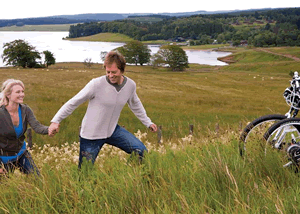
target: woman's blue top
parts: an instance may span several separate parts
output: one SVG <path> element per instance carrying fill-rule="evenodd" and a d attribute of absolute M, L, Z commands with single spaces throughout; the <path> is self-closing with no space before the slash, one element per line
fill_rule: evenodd
<path fill-rule="evenodd" d="M 1 159 L 3 164 L 7 164 L 5 163 L 10 162 L 16 161 L 19 156 L 20 156 L 25 152 L 26 148 L 26 143 L 25 140 L 21 149 L 17 155 L 13 156 L 0 156 L 0 160 Z M 16 134 L 16 135 L 18 139 L 21 135 L 23 131 L 23 125 L 22 116 L 21 107 L 20 104 L 18 109 L 19 117 L 19 125 L 14 127 Z"/>

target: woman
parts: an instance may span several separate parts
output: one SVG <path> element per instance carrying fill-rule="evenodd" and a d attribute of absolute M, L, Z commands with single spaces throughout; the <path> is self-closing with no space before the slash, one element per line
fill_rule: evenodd
<path fill-rule="evenodd" d="M 16 168 L 19 168 L 21 172 L 27 174 L 35 172 L 39 175 L 39 172 L 34 163 L 32 158 L 30 154 L 26 148 L 25 136 L 24 135 L 27 129 L 28 124 L 32 127 L 34 131 L 40 134 L 48 135 L 48 127 L 40 124 L 36 119 L 32 111 L 29 106 L 23 104 L 24 94 L 25 87 L 22 81 L 13 79 L 9 79 L 4 82 L 2 86 L 2 90 L 0 96 L 0 165 L 0 173 L 12 171 Z"/>

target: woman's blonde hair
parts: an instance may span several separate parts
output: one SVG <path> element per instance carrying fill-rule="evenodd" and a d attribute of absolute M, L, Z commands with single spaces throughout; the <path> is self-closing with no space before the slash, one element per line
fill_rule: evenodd
<path fill-rule="evenodd" d="M 23 82 L 19 80 L 12 79 L 8 79 L 4 82 L 3 82 L 0 95 L 0 106 L 5 105 L 5 106 L 8 105 L 9 101 L 8 97 L 12 92 L 12 90 L 13 86 L 18 85 L 20 85 L 25 91 L 25 87 Z"/>

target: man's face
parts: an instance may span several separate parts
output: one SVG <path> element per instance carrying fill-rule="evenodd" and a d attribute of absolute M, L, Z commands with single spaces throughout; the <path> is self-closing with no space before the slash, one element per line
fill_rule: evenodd
<path fill-rule="evenodd" d="M 122 82 L 122 77 L 123 73 L 119 70 L 116 64 L 117 63 L 112 63 L 111 65 L 107 65 L 106 68 L 106 74 L 109 79 L 111 83 L 116 84 L 114 83 L 121 84 Z"/>

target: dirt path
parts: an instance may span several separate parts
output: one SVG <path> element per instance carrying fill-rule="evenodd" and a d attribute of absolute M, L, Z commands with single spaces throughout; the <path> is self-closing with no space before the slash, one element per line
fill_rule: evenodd
<path fill-rule="evenodd" d="M 266 49 L 262 48 L 257 48 L 258 51 L 262 51 L 272 54 L 285 57 L 290 58 L 296 61 L 300 61 L 300 58 L 297 57 L 289 54 L 283 54 L 272 52 Z"/>

